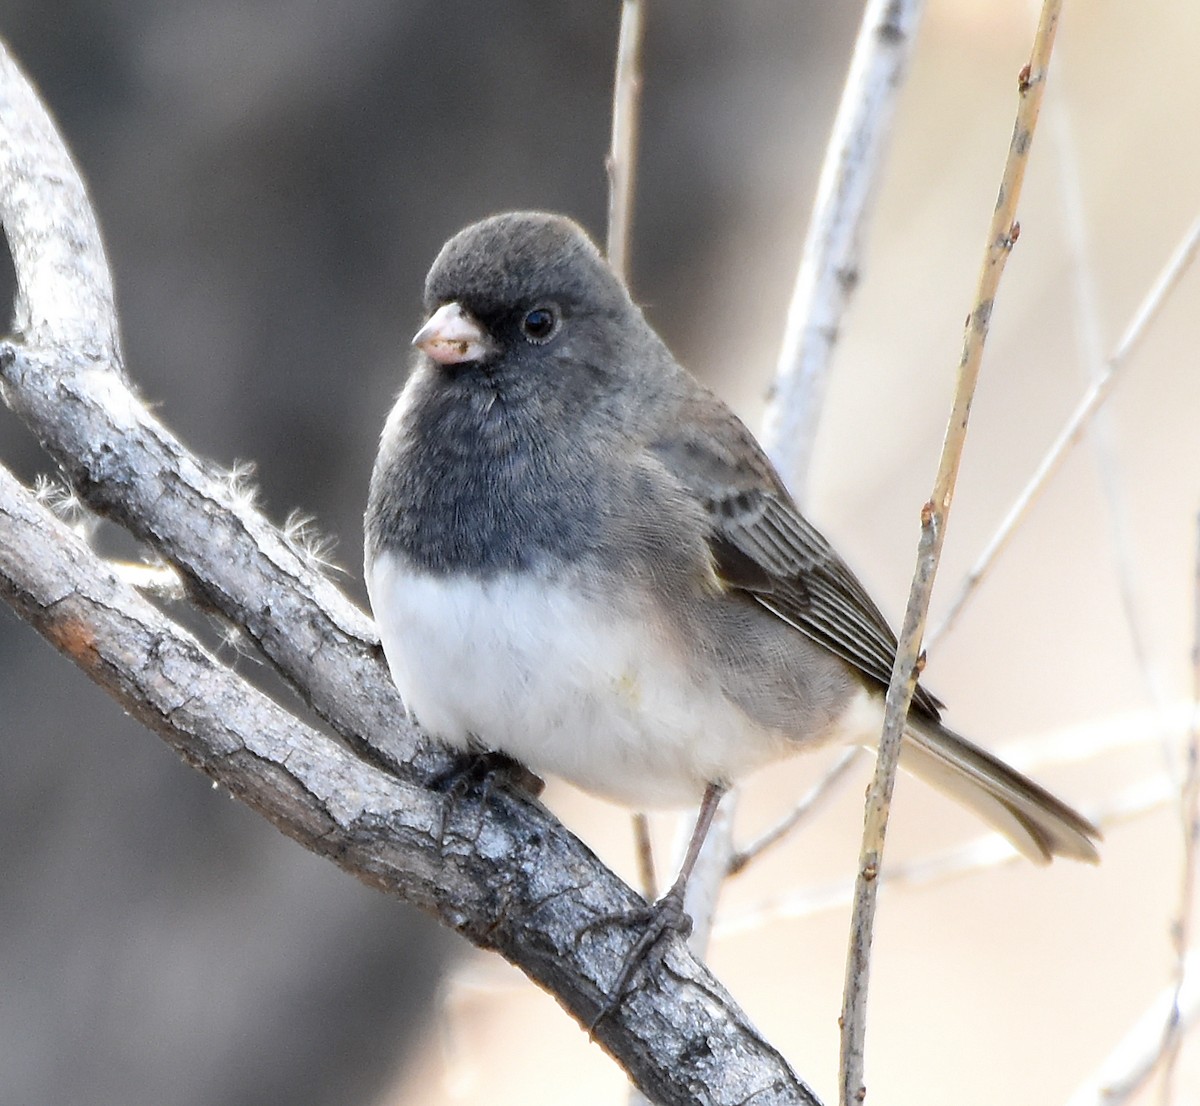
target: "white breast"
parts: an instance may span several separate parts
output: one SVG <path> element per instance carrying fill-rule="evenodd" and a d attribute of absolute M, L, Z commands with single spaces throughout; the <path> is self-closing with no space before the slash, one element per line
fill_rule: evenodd
<path fill-rule="evenodd" d="M 483 583 L 460 576 L 436 576 L 411 570 L 397 557 L 384 552 L 368 567 L 367 584 L 384 648 L 395 681 L 409 709 L 427 730 L 457 748 L 476 745 L 505 752 L 539 773 L 556 774 L 585 789 L 637 807 L 695 804 L 707 783 L 735 778 L 782 753 L 780 737 L 766 734 L 722 694 L 713 677 L 697 674 L 668 635 L 655 629 L 654 620 L 623 613 L 610 602 L 589 598 L 583 589 L 526 575 L 502 575 Z"/>

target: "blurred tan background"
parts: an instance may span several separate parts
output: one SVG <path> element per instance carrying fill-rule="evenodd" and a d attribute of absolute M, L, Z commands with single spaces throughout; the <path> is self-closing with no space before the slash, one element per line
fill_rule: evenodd
<path fill-rule="evenodd" d="M 424 270 L 444 237 L 480 214 L 520 205 L 564 209 L 602 235 L 615 5 L 275 1 L 255 4 L 0 0 L 0 27 L 55 109 L 91 184 L 116 269 L 130 371 L 188 442 L 223 463 L 251 459 L 273 516 L 301 506 L 338 537 L 349 588 L 361 598 L 359 516 L 377 432 L 402 375 Z M 0 1103 L 176 1104 L 609 1103 L 623 1100 L 624 1076 L 550 1000 L 509 969 L 299 850 L 188 770 L 7 613 L 0 613 Z M 1046 735 L 1181 701 L 1190 691 L 1200 377 L 1195 364 L 1200 274 L 1188 275 L 1130 363 L 1093 439 L 1078 446 L 956 628 L 932 649 L 925 682 L 948 703 L 950 723 L 996 748 L 1014 747 L 1041 779 L 1089 813 L 1102 813 L 1140 784 L 1166 789 L 1171 764 L 1153 714 L 1119 746 L 1039 765 Z M 1108 353 L 1200 205 L 1199 8 L 1186 0 L 1068 5 L 1020 215 L 1022 230 L 998 303 L 935 602 L 934 621 L 1084 391 L 1090 343 Z M 1179 816 L 1164 803 L 1108 826 L 1102 867 L 1009 865 L 884 892 L 878 921 L 866 1069 L 872 1101 L 929 1105 L 1065 1102 L 1171 976 L 1170 928 L 1181 885 Z M 929 4 L 866 243 L 864 279 L 838 351 L 808 494 L 809 510 L 897 622 L 902 611 L 975 278 L 1035 18 L 1029 5 L 938 0 Z M 633 282 L 636 295 L 679 356 L 759 424 L 798 252 L 860 8 L 834 3 L 709 5 L 650 0 Z M 848 908 L 835 892 L 854 871 L 868 763 L 799 836 L 728 887 L 710 961 L 756 1022 L 827 1102 L 836 1100 L 837 1028 Z M 974 838 L 979 827 L 933 793 L 902 779 L 890 831 L 888 863 L 913 863 Z M 554 784 L 547 802 L 627 878 L 633 878 L 627 814 Z M 813 756 L 748 786 L 738 831 L 768 825 L 829 763 Z M 0 410 L 0 457 L 30 479 L 47 466 L 26 431 Z M 1200 1100 L 1200 1062 L 1185 1048 L 1177 1102 Z M 1139 664 L 1121 599 L 1121 559 L 1146 660 Z M 780 902 L 829 889 L 828 906 L 794 917 Z M 1116 475 L 1110 495 L 1098 475 L 1104 457 Z M 654 821 L 669 855 L 672 821 Z"/>

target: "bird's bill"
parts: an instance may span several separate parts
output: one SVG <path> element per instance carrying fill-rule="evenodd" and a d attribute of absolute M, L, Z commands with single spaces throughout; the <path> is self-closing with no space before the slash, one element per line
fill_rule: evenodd
<path fill-rule="evenodd" d="M 412 344 L 442 366 L 478 360 L 493 351 L 494 345 L 484 329 L 472 315 L 455 301 L 438 308 L 412 339 Z"/>

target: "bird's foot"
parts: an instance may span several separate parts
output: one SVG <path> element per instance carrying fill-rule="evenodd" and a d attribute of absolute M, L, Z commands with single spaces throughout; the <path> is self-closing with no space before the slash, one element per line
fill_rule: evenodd
<path fill-rule="evenodd" d="M 648 968 L 659 960 L 665 951 L 664 936 L 674 933 L 686 940 L 692 930 L 692 919 L 684 910 L 684 886 L 677 882 L 660 898 L 652 904 L 600 917 L 590 922 L 579 935 L 603 927 L 617 925 L 642 929 L 638 939 L 626 955 L 617 979 L 590 1025 L 591 1033 L 607 1017 L 615 1013 L 628 992 L 639 969 Z"/>
<path fill-rule="evenodd" d="M 545 785 L 542 779 L 518 761 L 496 750 L 462 752 L 455 755 L 451 764 L 428 781 L 431 789 L 443 792 L 455 798 L 462 798 L 471 794 L 486 796 L 492 787 L 499 785 L 512 787 L 536 797 L 540 795 Z"/>
<path fill-rule="evenodd" d="M 486 807 L 494 787 L 507 787 L 522 791 L 536 798 L 545 786 L 543 780 L 519 762 L 502 753 L 494 751 L 472 751 L 456 755 L 450 765 L 429 781 L 430 788 L 446 795 L 441 810 L 437 836 L 441 852 L 445 855 L 447 842 L 447 828 L 453 819 L 459 805 L 469 797 L 474 797 Z"/>

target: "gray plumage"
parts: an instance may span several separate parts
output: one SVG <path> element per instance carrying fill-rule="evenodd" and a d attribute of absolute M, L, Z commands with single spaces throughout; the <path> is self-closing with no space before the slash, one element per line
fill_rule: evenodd
<path fill-rule="evenodd" d="M 427 277 L 424 306 L 433 319 L 417 338 L 425 348 L 385 428 L 366 513 L 367 581 L 389 664 L 410 709 L 445 740 L 461 747 L 495 748 L 608 796 L 639 805 L 690 801 L 770 760 L 826 741 L 874 742 L 897 641 L 888 624 L 852 572 L 797 509 L 754 437 L 726 406 L 678 365 L 585 234 L 562 216 L 520 213 L 494 217 L 461 231 L 443 249 Z M 939 701 L 920 687 L 914 699 L 902 762 L 981 814 L 1033 860 L 1062 855 L 1095 861 L 1095 828 L 1045 790 L 941 725 Z"/>

